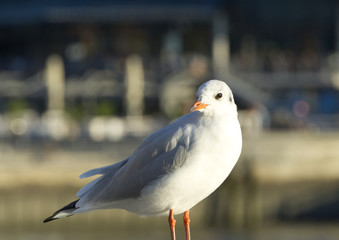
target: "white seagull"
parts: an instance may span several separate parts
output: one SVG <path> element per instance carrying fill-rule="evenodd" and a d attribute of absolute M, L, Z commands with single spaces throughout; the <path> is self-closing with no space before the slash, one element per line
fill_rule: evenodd
<path fill-rule="evenodd" d="M 101 209 L 121 208 L 144 216 L 166 215 L 169 213 L 169 220 L 171 239 L 175 240 L 175 220 L 173 216 L 184 212 L 184 222 L 186 233 L 186 239 L 190 239 L 189 218 L 189 210 L 194 206 L 213 192 L 220 186 L 230 173 L 237 161 L 241 152 L 242 144 L 241 130 L 237 115 L 237 109 L 231 90 L 224 82 L 217 80 L 210 80 L 201 85 L 197 92 L 198 100 L 192 107 L 190 112 L 162 129 L 148 136 L 133 153 L 130 157 L 115 164 L 91 170 L 82 174 L 79 178 L 85 178 L 97 175 L 102 175 L 83 187 L 77 194 L 78 199 L 57 211 L 43 221 L 46 222 L 80 213 Z"/>

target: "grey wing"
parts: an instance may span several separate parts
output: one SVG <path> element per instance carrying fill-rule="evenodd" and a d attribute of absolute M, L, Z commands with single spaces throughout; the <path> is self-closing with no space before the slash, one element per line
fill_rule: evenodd
<path fill-rule="evenodd" d="M 87 178 L 96 175 L 102 175 L 106 174 L 110 172 L 114 172 L 118 171 L 121 167 L 125 165 L 128 159 L 126 159 L 124 160 L 119 162 L 108 166 L 103 167 L 90 170 L 80 175 L 80 178 Z"/>
<path fill-rule="evenodd" d="M 149 136 L 144 141 L 131 156 L 123 166 L 116 171 L 109 171 L 94 181 L 93 185 L 85 193 L 81 195 L 79 204 L 92 203 L 106 203 L 129 198 L 135 198 L 139 196 L 143 188 L 148 185 L 153 181 L 181 166 L 185 163 L 187 154 L 190 146 L 189 142 L 189 134 L 184 134 L 181 128 L 169 128 L 171 129 L 164 128 L 158 132 Z"/>
<path fill-rule="evenodd" d="M 130 198 L 135 198 L 139 196 L 143 188 L 150 184 L 152 181 L 156 180 L 180 167 L 185 163 L 186 157 L 187 148 L 182 145 L 178 145 L 170 151 L 166 152 L 166 151 L 160 153 L 156 156 L 151 158 L 151 160 L 145 165 L 138 167 L 131 165 L 126 167 L 125 171 L 121 171 L 121 175 L 119 171 L 116 178 L 117 182 L 114 183 L 115 186 L 113 187 L 115 194 L 111 195 L 112 192 L 109 190 L 105 192 L 109 194 L 105 197 L 108 201 Z"/>
<path fill-rule="evenodd" d="M 128 159 L 126 159 L 124 160 L 119 162 L 108 166 L 103 167 L 90 170 L 80 175 L 80 178 L 87 178 L 96 175 L 105 175 L 110 173 L 114 173 L 114 174 L 125 165 Z M 76 195 L 80 198 L 92 188 L 103 176 L 100 177 L 92 181 L 79 190 L 77 194 Z"/>

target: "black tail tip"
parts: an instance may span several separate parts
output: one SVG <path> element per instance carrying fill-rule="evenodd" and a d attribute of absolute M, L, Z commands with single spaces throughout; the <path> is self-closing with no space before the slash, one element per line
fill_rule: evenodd
<path fill-rule="evenodd" d="M 49 217 L 44 220 L 43 219 L 43 223 L 49 222 L 57 219 L 53 217 L 55 216 L 51 216 Z"/>
<path fill-rule="evenodd" d="M 77 209 L 76 204 L 79 200 L 75 200 L 77 201 L 74 201 L 62 208 L 57 211 L 52 215 L 45 219 L 43 222 L 44 223 L 52 221 L 57 219 L 60 217 L 56 217 L 59 213 L 65 211 L 69 210 L 73 210 Z M 70 216 L 73 214 L 68 214 L 68 216 Z"/>

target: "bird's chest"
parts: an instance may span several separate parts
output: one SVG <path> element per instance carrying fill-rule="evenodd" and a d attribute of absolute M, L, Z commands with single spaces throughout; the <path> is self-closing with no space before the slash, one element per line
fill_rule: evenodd
<path fill-rule="evenodd" d="M 234 128 L 226 129 L 218 126 L 210 125 L 212 127 L 203 127 L 201 131 L 195 128 L 194 134 L 187 134 L 189 138 L 181 140 L 187 143 L 186 147 L 185 159 L 181 165 L 174 170 L 165 175 L 143 191 L 144 197 L 152 200 L 150 201 L 161 210 L 173 208 L 176 214 L 180 213 L 190 208 L 209 195 L 226 179 L 238 159 L 241 146 L 241 133 L 236 131 L 234 133 L 230 132 Z"/>
<path fill-rule="evenodd" d="M 195 144 L 193 144 L 185 163 L 180 170 L 178 169 L 173 175 L 173 180 L 178 188 L 181 188 L 177 191 L 182 193 L 183 198 L 196 195 L 203 196 L 207 196 L 217 188 L 227 177 L 234 166 L 238 158 L 238 154 L 236 148 L 237 143 L 233 145 L 232 138 L 227 137 L 227 135 L 219 131 L 210 132 L 206 133 L 201 133 L 201 135 L 195 136 L 201 138 L 194 140 Z"/>
<path fill-rule="evenodd" d="M 232 148 L 224 142 L 215 141 L 215 144 L 208 144 L 200 146 L 198 145 L 196 150 L 194 154 L 187 159 L 187 165 L 183 169 L 183 171 L 187 171 L 189 176 L 193 179 L 190 181 L 193 189 L 195 187 L 198 189 L 209 188 L 217 184 L 221 184 L 225 179 L 228 175 L 231 169 L 233 168 L 235 159 L 232 153 Z"/>

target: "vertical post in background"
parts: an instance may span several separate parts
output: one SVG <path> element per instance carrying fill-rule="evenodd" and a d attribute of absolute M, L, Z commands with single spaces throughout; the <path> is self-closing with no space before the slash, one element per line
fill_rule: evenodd
<path fill-rule="evenodd" d="M 332 77 L 331 77 L 333 85 L 338 89 L 339 89 L 339 73 L 338 69 L 339 65 L 339 4 L 337 4 L 335 14 L 335 52 L 333 56 L 334 56 L 334 61 L 332 73 Z"/>
<path fill-rule="evenodd" d="M 46 65 L 46 82 L 48 94 L 48 111 L 54 110 L 63 111 L 65 106 L 64 100 L 65 90 L 65 74 L 63 61 L 61 57 L 59 55 L 53 54 L 48 57 Z"/>
<path fill-rule="evenodd" d="M 230 48 L 228 28 L 228 22 L 226 17 L 222 15 L 218 15 L 213 21 L 213 32 L 212 53 L 213 69 L 216 75 L 222 76 L 229 73 L 230 52 Z"/>
<path fill-rule="evenodd" d="M 335 48 L 337 54 L 339 51 L 339 4 L 337 4 L 336 8 L 335 25 Z"/>
<path fill-rule="evenodd" d="M 69 135 L 69 128 L 64 111 L 65 107 L 65 77 L 64 64 L 62 59 L 58 54 L 54 54 L 49 56 L 46 63 L 45 74 L 46 83 L 48 96 L 48 107 L 47 111 L 44 115 L 42 120 L 46 128 L 46 134 L 50 137 L 55 140 L 61 140 L 65 138 Z"/>
<path fill-rule="evenodd" d="M 140 56 L 136 55 L 130 55 L 126 60 L 126 73 L 125 84 L 126 90 L 125 101 L 125 105 L 126 113 L 127 117 L 141 117 L 143 113 L 144 107 L 144 80 L 145 82 L 144 76 L 144 72 L 142 60 Z"/>

